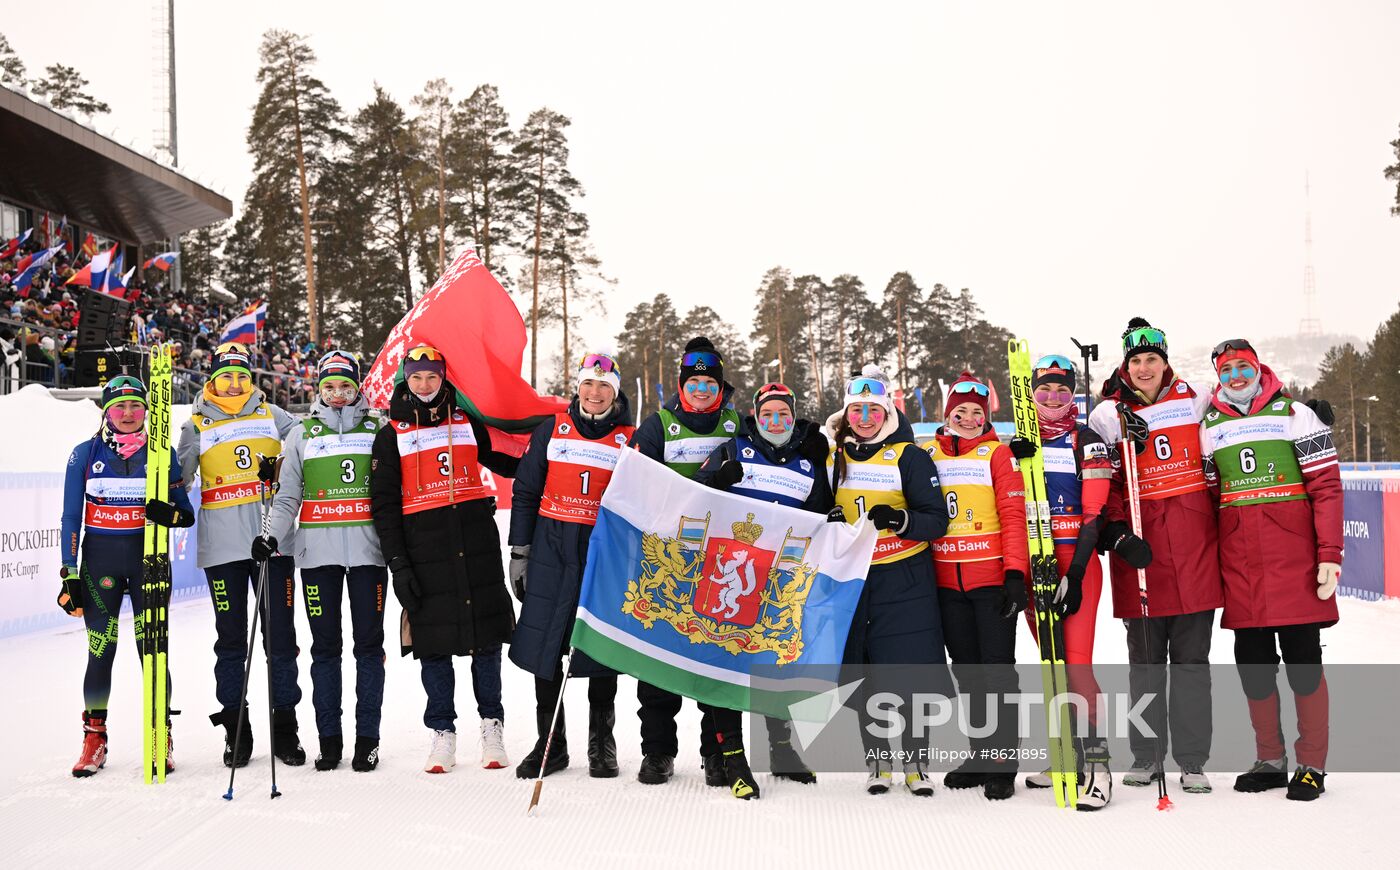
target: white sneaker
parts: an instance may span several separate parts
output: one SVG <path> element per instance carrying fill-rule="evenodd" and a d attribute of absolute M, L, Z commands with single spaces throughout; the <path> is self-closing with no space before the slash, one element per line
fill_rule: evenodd
<path fill-rule="evenodd" d="M 1080 791 L 1077 801 L 1076 809 L 1080 811 L 1096 811 L 1101 809 L 1112 800 L 1112 776 L 1107 763 L 1091 762 L 1087 765 L 1086 782 L 1080 784 Z"/>
<path fill-rule="evenodd" d="M 923 763 L 908 763 L 903 767 L 905 785 L 912 794 L 922 797 L 932 796 L 934 792 L 934 786 L 932 780 L 925 774 Z"/>
<path fill-rule="evenodd" d="M 481 723 L 482 767 L 486 769 L 501 769 L 507 767 L 509 762 L 503 741 L 503 722 L 498 719 L 483 719 Z"/>
<path fill-rule="evenodd" d="M 1044 771 L 1027 775 L 1024 780 L 1025 787 L 1032 789 L 1048 789 L 1053 787 L 1054 783 L 1051 775 L 1051 771 L 1048 769 Z"/>
<path fill-rule="evenodd" d="M 434 730 L 432 744 L 429 755 L 424 767 L 424 772 L 437 774 L 449 772 L 455 765 L 456 733 L 452 731 L 440 730 Z"/>
<path fill-rule="evenodd" d="M 866 783 L 866 789 L 868 793 L 878 795 L 889 791 L 892 781 L 892 772 L 891 767 L 888 763 L 876 760 L 868 761 L 869 773 Z"/>
<path fill-rule="evenodd" d="M 1210 781 L 1201 767 L 1182 766 L 1180 780 L 1183 790 L 1189 793 L 1202 794 L 1212 792 L 1212 787 Z"/>

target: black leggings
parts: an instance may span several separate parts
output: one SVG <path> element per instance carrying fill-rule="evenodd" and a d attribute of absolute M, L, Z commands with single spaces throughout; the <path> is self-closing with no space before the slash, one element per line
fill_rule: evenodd
<path fill-rule="evenodd" d="M 85 711 L 104 716 L 108 705 L 118 638 L 119 615 L 123 596 L 129 594 L 132 602 L 136 654 L 139 662 L 141 655 L 140 643 L 144 636 L 144 595 L 141 588 L 144 539 L 141 534 L 119 535 L 88 534 L 83 540 L 81 572 L 83 619 L 87 630 L 88 654 L 83 686 Z M 169 669 L 167 665 L 167 699 L 172 698 Z"/>

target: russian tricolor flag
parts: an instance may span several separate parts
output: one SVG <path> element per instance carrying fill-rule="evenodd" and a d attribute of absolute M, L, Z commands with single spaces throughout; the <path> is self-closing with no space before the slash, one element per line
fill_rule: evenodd
<path fill-rule="evenodd" d="M 143 265 L 143 269 L 157 268 L 161 271 L 169 271 L 179 255 L 177 251 L 169 251 L 157 254 L 146 261 Z"/>
<path fill-rule="evenodd" d="M 265 322 L 267 307 L 266 303 L 262 303 L 230 321 L 226 326 L 220 340 L 220 344 L 227 342 L 236 342 L 247 345 L 255 343 L 258 331 L 262 329 Z"/>
<path fill-rule="evenodd" d="M 64 247 L 61 243 L 24 259 L 25 265 L 13 283 L 22 296 L 27 296 L 29 287 L 34 279 L 52 257 Z"/>

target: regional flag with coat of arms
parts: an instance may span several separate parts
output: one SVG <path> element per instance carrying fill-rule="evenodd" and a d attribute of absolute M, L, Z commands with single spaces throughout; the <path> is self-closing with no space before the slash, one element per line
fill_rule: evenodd
<path fill-rule="evenodd" d="M 789 706 L 833 688 L 847 636 L 869 567 L 878 531 L 865 519 L 854 525 L 826 522 L 826 516 L 719 491 L 696 483 L 633 450 L 623 450 L 602 501 L 590 543 L 571 643 L 600 663 L 667 690 L 712 705 L 790 718 Z"/>

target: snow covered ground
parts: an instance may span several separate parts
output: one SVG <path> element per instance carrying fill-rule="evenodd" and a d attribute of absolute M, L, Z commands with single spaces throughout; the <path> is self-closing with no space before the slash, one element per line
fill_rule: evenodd
<path fill-rule="evenodd" d="M 346 763 L 334 772 L 278 767 L 279 800 L 269 801 L 264 669 L 255 666 L 251 696 L 256 742 L 253 764 L 238 773 L 235 801 L 223 801 L 229 772 L 220 764 L 221 732 L 205 719 L 215 708 L 212 671 L 213 619 L 207 600 L 194 599 L 173 607 L 171 648 L 178 769 L 164 786 L 144 786 L 139 773 L 140 682 L 129 617 L 124 619 L 110 718 L 110 757 L 105 771 L 80 781 L 68 774 L 81 742 L 79 719 L 85 640 L 80 624 L 0 641 L 0 667 L 7 703 L 0 721 L 0 836 L 11 867 L 65 867 L 99 860 L 104 866 L 344 866 L 453 864 L 486 867 L 724 866 L 748 861 L 801 867 L 894 862 L 893 866 L 1075 864 L 1098 860 L 1139 866 L 1260 865 L 1325 855 L 1328 863 L 1390 864 L 1394 858 L 1393 805 L 1400 774 L 1336 774 L 1322 799 L 1312 804 L 1289 803 L 1280 792 L 1246 796 L 1230 790 L 1233 774 L 1214 770 L 1215 794 L 1186 795 L 1172 781 L 1175 812 L 1155 812 L 1155 789 L 1117 788 L 1112 805 L 1099 815 L 1059 811 L 1048 794 L 1020 789 L 1011 801 L 991 805 L 979 793 L 939 789 L 931 800 L 898 791 L 879 798 L 864 794 L 859 775 L 822 775 L 819 785 L 805 787 L 759 774 L 763 800 L 747 804 L 704 786 L 695 749 L 699 715 L 688 702 L 681 716 L 680 774 L 667 786 L 643 786 L 634 779 L 639 757 L 634 681 L 620 681 L 618 733 L 623 776 L 615 780 L 590 780 L 586 774 L 584 686 L 569 687 L 574 767 L 545 781 L 541 811 L 527 819 L 531 782 L 477 767 L 476 719 L 465 661 L 458 666 L 459 766 L 447 776 L 420 772 L 428 746 L 416 663 L 390 650 L 380 769 L 354 774 Z M 1329 662 L 1400 662 L 1400 603 L 1342 600 L 1342 623 L 1324 634 Z M 533 680 L 506 662 L 507 747 L 515 762 L 533 741 Z M 309 675 L 309 634 L 299 608 L 303 743 L 314 757 L 315 741 Z M 1101 607 L 1098 648 L 1103 661 L 1125 661 L 1124 631 Z M 353 733 L 353 666 L 346 656 L 346 733 Z M 1219 631 L 1214 659 L 1229 662 L 1231 635 Z M 1023 660 L 1036 657 L 1027 631 L 1019 633 Z M 391 602 L 386 624 L 397 625 L 398 606 Z"/>

